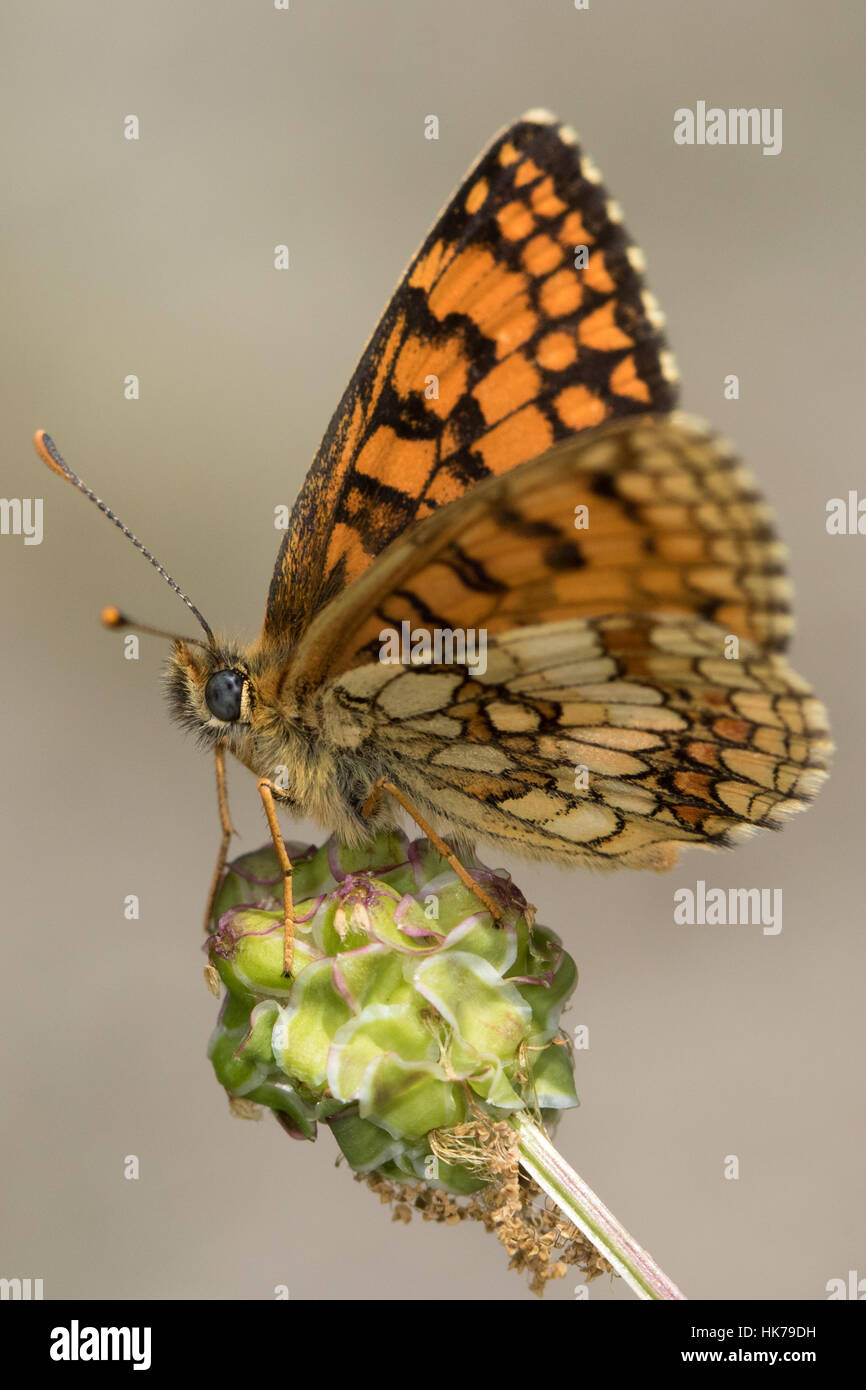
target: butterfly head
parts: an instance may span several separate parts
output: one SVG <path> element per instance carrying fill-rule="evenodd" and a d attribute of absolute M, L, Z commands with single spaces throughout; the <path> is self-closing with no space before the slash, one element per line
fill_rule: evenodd
<path fill-rule="evenodd" d="M 253 680 L 248 665 L 241 652 L 229 646 L 216 643 L 198 646 L 184 640 L 176 640 L 167 671 L 167 692 L 172 713 L 177 722 L 209 741 L 233 741 L 249 733 L 256 703 Z"/>

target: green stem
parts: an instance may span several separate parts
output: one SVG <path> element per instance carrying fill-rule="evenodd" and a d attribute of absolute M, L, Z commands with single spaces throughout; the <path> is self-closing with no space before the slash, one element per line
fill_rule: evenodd
<path fill-rule="evenodd" d="M 642 1299 L 682 1300 L 686 1297 L 616 1219 L 587 1184 L 565 1161 L 544 1133 L 524 1111 L 513 1117 L 512 1123 L 519 1135 L 519 1149 L 521 1165 L 566 1216 L 583 1234 Z"/>

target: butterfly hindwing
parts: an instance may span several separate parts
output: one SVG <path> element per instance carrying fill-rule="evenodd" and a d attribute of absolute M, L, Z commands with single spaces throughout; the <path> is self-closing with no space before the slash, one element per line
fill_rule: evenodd
<path fill-rule="evenodd" d="M 263 635 L 266 643 L 298 640 L 315 612 L 364 572 L 375 557 L 415 520 L 458 498 L 484 479 L 520 465 L 569 435 L 634 412 L 670 410 L 675 402 L 675 373 L 661 335 L 659 315 L 643 285 L 640 251 L 630 242 L 592 164 L 582 153 L 572 132 L 542 115 L 530 115 L 500 134 L 470 172 L 412 262 L 362 356 L 295 504 L 271 582 Z"/>
<path fill-rule="evenodd" d="M 812 799 L 823 779 L 829 747 L 824 710 L 780 655 L 768 655 L 746 641 L 735 659 L 725 657 L 725 633 L 716 625 L 688 615 L 622 616 L 553 623 L 511 631 L 489 641 L 483 670 L 462 665 L 414 670 L 380 664 L 358 667 L 335 680 L 330 691 L 333 729 L 364 728 L 372 756 L 392 769 L 408 796 L 461 843 L 481 839 L 524 855 L 598 867 L 670 869 L 682 847 L 724 847 L 760 827 L 773 828 Z"/>

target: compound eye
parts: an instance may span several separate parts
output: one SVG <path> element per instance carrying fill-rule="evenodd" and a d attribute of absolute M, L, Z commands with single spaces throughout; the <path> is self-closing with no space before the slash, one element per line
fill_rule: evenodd
<path fill-rule="evenodd" d="M 222 670 L 210 677 L 205 688 L 205 698 L 209 711 L 218 719 L 225 722 L 234 722 L 239 719 L 241 712 L 242 696 L 246 678 L 242 673 L 234 670 Z"/>

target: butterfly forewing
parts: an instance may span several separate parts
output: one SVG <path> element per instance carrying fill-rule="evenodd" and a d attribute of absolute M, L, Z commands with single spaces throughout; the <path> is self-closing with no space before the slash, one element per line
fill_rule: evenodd
<path fill-rule="evenodd" d="M 483 481 L 538 456 L 560 439 L 622 415 L 673 408 L 675 373 L 659 330 L 659 316 L 643 285 L 640 254 L 622 229 L 617 211 L 570 131 L 545 117 L 524 118 L 499 136 L 468 175 L 414 259 L 377 327 L 332 420 L 294 509 L 271 582 L 263 635 L 266 642 L 296 641 L 318 609 L 364 572 L 378 554 L 412 523 Z"/>

